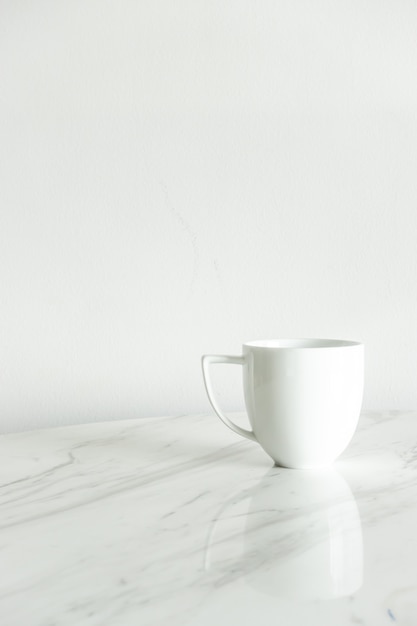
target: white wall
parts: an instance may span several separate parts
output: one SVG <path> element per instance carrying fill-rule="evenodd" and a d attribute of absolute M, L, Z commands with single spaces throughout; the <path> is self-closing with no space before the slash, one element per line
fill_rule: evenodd
<path fill-rule="evenodd" d="M 202 352 L 239 353 L 242 340 L 288 336 L 329 336 L 363 340 L 367 347 L 366 408 L 411 408 L 417 406 L 416 364 L 417 332 L 416 230 L 417 226 L 417 3 L 407 0 L 74 0 L 1 0 L 0 7 L 0 382 L 1 430 L 85 421 L 210 410 L 202 386 L 199 359 Z M 231 410 L 243 406 L 238 374 L 218 370 L 222 403 Z"/>

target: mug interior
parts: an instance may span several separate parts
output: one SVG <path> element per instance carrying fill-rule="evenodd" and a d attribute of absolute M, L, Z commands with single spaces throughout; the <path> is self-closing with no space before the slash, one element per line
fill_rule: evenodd
<path fill-rule="evenodd" d="M 333 339 L 319 339 L 308 338 L 304 339 L 284 339 L 262 340 L 258 340 L 247 342 L 243 345 L 253 348 L 282 349 L 293 349 L 324 348 L 356 346 L 361 345 L 361 343 L 356 341 Z"/>

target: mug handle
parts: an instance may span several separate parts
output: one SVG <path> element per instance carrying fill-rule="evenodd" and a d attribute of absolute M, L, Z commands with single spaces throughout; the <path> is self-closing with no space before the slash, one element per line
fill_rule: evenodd
<path fill-rule="evenodd" d="M 242 428 L 235 424 L 226 416 L 222 413 L 215 399 L 209 374 L 209 365 L 216 363 L 236 364 L 243 365 L 245 362 L 245 356 L 213 355 L 202 355 L 202 363 L 203 375 L 206 391 L 210 402 L 215 412 L 225 425 L 242 436 L 251 440 L 256 441 L 253 431 Z"/>

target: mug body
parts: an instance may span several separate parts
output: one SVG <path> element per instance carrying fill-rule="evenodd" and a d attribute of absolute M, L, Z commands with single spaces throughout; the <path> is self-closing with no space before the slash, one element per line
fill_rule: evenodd
<path fill-rule="evenodd" d="M 351 440 L 357 426 L 362 402 L 364 377 L 364 347 L 362 343 L 340 340 L 310 339 L 288 339 L 249 342 L 243 345 L 243 382 L 247 411 L 256 439 L 277 465 L 296 468 L 308 468 L 328 466 L 341 454 Z"/>

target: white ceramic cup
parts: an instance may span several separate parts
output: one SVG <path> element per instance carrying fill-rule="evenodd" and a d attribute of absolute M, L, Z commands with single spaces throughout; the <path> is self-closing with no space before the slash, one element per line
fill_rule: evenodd
<path fill-rule="evenodd" d="M 302 469 L 328 466 L 344 451 L 356 430 L 362 402 L 364 378 L 364 345 L 358 342 L 328 339 L 282 339 L 254 341 L 243 344 L 243 356 L 207 355 L 202 356 L 203 374 L 208 397 L 215 412 L 228 427 L 243 436 L 258 442 L 279 466 Z M 243 368 L 243 382 L 245 402 L 252 430 L 246 430 L 233 423 L 220 409 L 214 396 L 209 374 L 209 366 L 214 363 L 240 364 Z"/>

